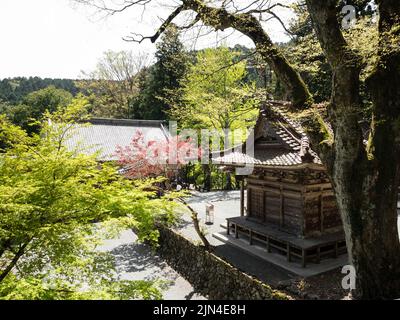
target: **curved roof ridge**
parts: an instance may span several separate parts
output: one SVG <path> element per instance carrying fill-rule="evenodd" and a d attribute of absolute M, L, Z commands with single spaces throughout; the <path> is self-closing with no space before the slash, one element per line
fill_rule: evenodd
<path fill-rule="evenodd" d="M 288 114 L 291 103 L 283 101 L 266 101 L 264 108 L 266 112 L 270 111 L 276 116 L 283 119 L 300 137 L 300 146 L 301 148 L 299 153 L 303 161 L 308 162 L 316 162 L 320 163 L 321 161 L 316 152 L 313 151 L 311 147 L 309 138 L 306 133 L 300 122 L 292 119 Z"/>

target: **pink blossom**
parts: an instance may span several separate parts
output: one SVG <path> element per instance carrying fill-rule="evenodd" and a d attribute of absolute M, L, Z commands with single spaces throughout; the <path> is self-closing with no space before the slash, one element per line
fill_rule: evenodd
<path fill-rule="evenodd" d="M 166 141 L 158 141 L 154 140 L 146 141 L 142 131 L 137 130 L 129 145 L 124 147 L 117 146 L 115 154 L 118 158 L 118 162 L 126 170 L 125 175 L 130 178 L 141 178 L 161 176 L 171 177 L 174 171 L 187 163 L 191 160 L 197 160 L 201 155 L 201 150 L 193 143 L 192 139 L 184 139 L 179 136 L 172 137 Z"/>

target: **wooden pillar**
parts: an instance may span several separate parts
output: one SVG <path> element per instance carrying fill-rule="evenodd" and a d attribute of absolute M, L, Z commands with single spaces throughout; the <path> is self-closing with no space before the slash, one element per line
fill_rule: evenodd
<path fill-rule="evenodd" d="M 229 237 L 230 233 L 230 223 L 228 219 L 227 221 L 227 234 Z"/>
<path fill-rule="evenodd" d="M 245 214 L 244 209 L 244 195 L 245 189 L 244 185 L 245 181 L 244 183 L 244 177 L 243 179 L 240 183 L 240 214 L 242 218 Z"/>
<path fill-rule="evenodd" d="M 248 186 L 247 189 L 247 216 L 251 216 L 251 190 Z"/>
<path fill-rule="evenodd" d="M 280 189 L 280 227 L 282 228 L 284 225 L 284 198 L 283 191 L 283 187 L 281 184 Z"/>

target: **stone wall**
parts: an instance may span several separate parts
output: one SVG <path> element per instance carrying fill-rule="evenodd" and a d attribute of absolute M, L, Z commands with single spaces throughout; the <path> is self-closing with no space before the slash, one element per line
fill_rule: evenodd
<path fill-rule="evenodd" d="M 284 294 L 275 290 L 258 280 L 253 278 L 234 267 L 215 255 L 207 251 L 202 247 L 196 245 L 173 230 L 161 227 L 159 242 L 160 246 L 158 250 L 160 255 L 178 272 L 188 281 L 190 282 L 197 292 L 213 300 L 256 300 L 287 299 L 288 297 Z"/>

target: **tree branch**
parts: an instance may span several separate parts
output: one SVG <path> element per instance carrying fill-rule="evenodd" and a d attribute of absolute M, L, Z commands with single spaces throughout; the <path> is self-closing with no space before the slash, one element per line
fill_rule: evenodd
<path fill-rule="evenodd" d="M 19 247 L 18 251 L 15 253 L 14 257 L 8 265 L 0 274 L 0 283 L 3 281 L 12 270 L 15 266 L 24 253 L 25 252 L 25 248 L 27 247 L 31 240 L 29 240 L 29 241 Z"/>
<path fill-rule="evenodd" d="M 202 231 L 200 225 L 198 217 L 198 213 L 192 208 L 190 206 L 185 200 L 181 199 L 179 200 L 189 209 L 191 213 L 191 217 L 196 231 L 204 245 L 206 249 L 206 250 L 210 251 L 210 250 L 212 247 L 208 240 Z"/>
<path fill-rule="evenodd" d="M 136 42 L 140 43 L 147 39 L 154 43 L 165 30 L 172 21 L 183 11 L 190 10 L 197 13 L 196 20 L 201 20 L 205 25 L 213 28 L 217 31 L 223 31 L 229 28 L 233 28 L 252 39 L 261 55 L 268 63 L 282 82 L 291 98 L 293 107 L 302 109 L 311 105 L 312 101 L 312 97 L 303 80 L 290 64 L 280 51 L 273 43 L 269 36 L 264 30 L 260 22 L 252 15 L 251 10 L 247 12 L 231 13 L 223 7 L 217 8 L 206 5 L 204 1 L 200 0 L 181 0 L 182 4 L 176 8 L 162 24 L 154 35 L 150 36 L 145 36 L 135 33 L 123 40 Z M 124 10 L 128 7 L 124 7 L 115 12 L 119 12 Z M 274 6 L 269 6 L 267 10 L 271 10 Z M 284 6 L 281 4 L 276 4 L 275 6 Z M 233 2 L 228 2 L 232 5 Z"/>
<path fill-rule="evenodd" d="M 306 0 L 307 6 L 319 41 L 327 59 L 333 70 L 333 86 L 331 102 L 328 107 L 328 119 L 332 126 L 335 136 L 335 157 L 344 157 L 343 161 L 350 162 L 358 157 L 365 157 L 365 150 L 363 142 L 363 135 L 359 122 L 361 119 L 362 111 L 359 91 L 360 83 L 361 59 L 348 45 L 340 29 L 337 14 L 337 0 L 327 0 L 323 2 L 319 0 Z M 333 168 L 328 167 L 328 171 L 332 172 Z M 312 141 L 315 146 L 317 141 Z"/>
<path fill-rule="evenodd" d="M 284 85 L 290 95 L 295 108 L 303 108 L 309 106 L 312 101 L 312 97 L 300 76 L 293 68 L 280 51 L 274 44 L 263 28 L 260 23 L 255 17 L 248 13 L 243 13 L 235 14 L 229 13 L 225 8 L 216 8 L 207 6 L 202 0 L 183 0 L 184 6 L 188 9 L 195 11 L 205 25 L 212 27 L 216 30 L 223 31 L 228 28 L 233 28 L 252 39 L 261 55 L 270 65 Z"/>
<path fill-rule="evenodd" d="M 150 36 L 145 36 L 135 33 L 130 33 L 134 35 L 133 36 L 124 38 L 125 41 L 135 42 L 140 43 L 147 39 L 149 39 L 152 43 L 156 42 L 161 35 L 168 27 L 172 22 L 181 12 L 185 10 L 185 6 L 181 6 L 177 7 L 168 17 L 162 24 L 158 29 L 154 35 Z M 136 38 L 134 38 L 139 36 L 141 38 L 137 39 Z"/>

